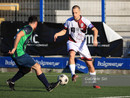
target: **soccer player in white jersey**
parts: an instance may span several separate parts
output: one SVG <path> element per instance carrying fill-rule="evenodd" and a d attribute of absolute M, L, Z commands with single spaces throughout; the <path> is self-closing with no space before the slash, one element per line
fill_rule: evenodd
<path fill-rule="evenodd" d="M 80 15 L 80 7 L 78 5 L 75 5 L 72 7 L 72 11 L 73 17 L 67 19 L 67 20 L 64 25 L 64 29 L 54 35 L 54 41 L 56 41 L 56 39 L 60 36 L 62 36 L 66 34 L 67 30 L 69 31 L 69 40 L 67 42 L 67 49 L 69 52 L 70 57 L 69 60 L 69 65 L 70 63 L 69 67 L 71 72 L 72 77 L 72 81 L 76 82 L 76 78 L 79 76 L 75 74 L 75 56 L 76 52 L 79 52 L 81 59 L 83 59 L 88 67 L 89 69 L 89 74 L 92 76 L 96 76 L 95 68 L 94 68 L 91 55 L 90 54 L 90 53 L 86 44 L 86 41 L 85 34 L 87 30 L 87 28 L 90 28 L 94 33 L 94 38 L 93 45 L 96 46 L 98 45 L 97 37 L 98 35 L 98 30 L 93 26 L 95 25 L 92 25 L 90 21 Z M 95 82 L 93 86 L 95 88 L 100 88 L 100 86 L 98 86 Z"/>

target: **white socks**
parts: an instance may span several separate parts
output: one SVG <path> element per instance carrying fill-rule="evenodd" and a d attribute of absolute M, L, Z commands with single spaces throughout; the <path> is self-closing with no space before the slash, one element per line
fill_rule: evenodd
<path fill-rule="evenodd" d="M 96 75 L 96 72 L 91 73 L 91 72 L 88 73 L 91 75 Z"/>
<path fill-rule="evenodd" d="M 71 73 L 72 77 L 75 73 L 75 64 L 70 64 L 69 66 Z"/>
<path fill-rule="evenodd" d="M 96 79 L 96 72 L 91 73 L 90 71 L 89 73 L 92 79 L 92 82 L 94 86 L 97 85 L 96 82 L 97 84 Z"/>

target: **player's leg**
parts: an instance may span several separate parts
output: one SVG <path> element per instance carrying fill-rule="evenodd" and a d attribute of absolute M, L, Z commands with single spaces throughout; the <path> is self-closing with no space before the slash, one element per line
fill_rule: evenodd
<path fill-rule="evenodd" d="M 97 85 L 96 80 L 96 73 L 95 69 L 93 65 L 93 62 L 91 61 L 85 60 L 87 67 L 88 65 L 89 73 L 90 75 L 93 80 L 92 83 L 93 81 L 93 87 L 99 89 L 101 87 Z"/>
<path fill-rule="evenodd" d="M 50 91 L 59 84 L 57 83 L 59 82 L 53 83 L 50 85 L 47 80 L 45 76 L 42 72 L 41 70 L 41 66 L 34 61 L 28 54 L 26 54 L 18 58 L 15 58 L 16 60 L 15 59 L 16 63 L 21 67 L 18 68 L 21 68 L 22 66 L 23 70 L 19 70 L 15 76 L 14 76 L 11 81 L 12 83 L 14 83 L 14 82 L 19 79 L 24 76 L 24 75 L 30 71 L 30 70 L 25 71 L 26 68 L 31 68 L 29 69 L 33 68 L 36 72 L 38 79 L 46 86 L 44 87 L 48 87 L 47 90 Z M 13 84 L 11 89 L 13 88 L 14 90 L 14 84 Z M 12 80 L 15 81 L 13 82 L 12 81 Z"/>
<path fill-rule="evenodd" d="M 19 71 L 11 78 L 6 81 L 6 82 L 9 86 L 11 89 L 12 90 L 16 90 L 14 89 L 15 83 L 16 81 L 23 77 L 23 76 L 31 71 L 31 68 L 27 67 L 23 67 L 19 65 L 19 61 L 17 61 L 17 57 L 15 60 L 13 57 L 13 59 L 18 67 L 19 69 Z"/>
<path fill-rule="evenodd" d="M 42 74 L 41 66 L 37 63 L 35 63 L 32 67 L 32 69 L 34 69 L 38 78 L 45 86 L 47 89 L 49 86 L 49 85 L 48 81 L 45 76 L 43 72 Z"/>
<path fill-rule="evenodd" d="M 49 92 L 53 90 L 53 88 L 57 87 L 59 85 L 59 81 L 58 81 L 54 83 L 49 83 L 41 69 L 41 68 L 40 64 L 36 63 L 32 66 L 32 70 L 33 68 L 36 72 L 37 77 L 45 86 L 47 90 L 48 92 L 49 90 Z"/>
<path fill-rule="evenodd" d="M 75 63 L 75 56 L 77 49 L 76 44 L 74 42 L 70 41 L 67 42 L 67 46 L 69 53 L 69 67 L 71 72 L 72 80 L 72 81 L 76 82 L 76 78 L 79 76 L 75 74 L 75 66 L 76 68 Z"/>
<path fill-rule="evenodd" d="M 92 58 L 87 46 L 85 44 L 80 51 L 79 51 L 81 59 L 83 59 L 88 67 L 90 76 L 95 79 L 92 80 L 94 80 L 93 83 L 93 87 L 95 88 L 99 88 L 101 87 L 97 85 L 96 80 L 96 73 L 92 60 Z"/>
<path fill-rule="evenodd" d="M 92 58 L 87 46 L 86 45 L 82 45 L 84 46 L 80 49 L 79 48 L 79 52 L 81 59 L 85 61 L 85 62 L 88 67 L 90 74 L 93 73 L 95 73 L 95 69 L 93 65 Z"/>
<path fill-rule="evenodd" d="M 9 86 L 11 89 L 12 90 L 16 90 L 14 89 L 15 83 L 15 82 L 21 78 L 26 74 L 29 72 L 30 72 L 31 68 L 19 68 L 19 70 L 12 78 L 7 80 L 6 82 Z M 24 70 L 23 71 L 23 69 L 24 69 Z"/>
<path fill-rule="evenodd" d="M 15 82 L 21 78 L 26 74 L 30 72 L 31 70 L 31 68 L 27 67 L 19 67 L 19 71 L 13 76 L 11 80 L 13 81 L 11 82 Z"/>
<path fill-rule="evenodd" d="M 89 70 L 90 75 L 91 73 L 93 73 L 91 74 L 96 73 L 95 70 L 95 68 L 94 68 L 92 60 L 90 60 L 84 59 L 87 66 Z"/>
<path fill-rule="evenodd" d="M 25 63 L 22 63 L 23 66 L 28 67 L 29 67 L 35 70 L 37 77 L 45 86 L 48 91 L 52 91 L 52 89 L 56 87 L 57 85 L 58 87 L 59 81 L 55 83 L 50 83 L 52 84 L 48 83 L 48 82 L 44 74 L 44 72 L 43 74 L 41 68 L 40 64 L 36 63 L 32 58 L 33 57 L 31 57 L 27 54 L 25 54 L 24 58 L 22 58 L 24 62 Z"/>
<path fill-rule="evenodd" d="M 74 50 L 70 50 L 69 53 L 69 66 L 71 73 L 72 77 L 75 73 L 75 51 Z"/>
<path fill-rule="evenodd" d="M 75 66 L 76 68 L 75 61 L 75 53 L 76 55 L 75 51 L 71 50 L 69 53 L 70 57 L 69 55 L 69 66 L 71 73 L 73 83 L 74 82 L 76 82 L 76 78 L 78 78 L 78 75 L 75 74 Z"/>

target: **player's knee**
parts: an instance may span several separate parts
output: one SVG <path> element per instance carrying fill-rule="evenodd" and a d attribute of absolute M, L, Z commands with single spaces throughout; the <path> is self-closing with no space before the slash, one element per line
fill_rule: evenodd
<path fill-rule="evenodd" d="M 36 70 L 41 69 L 41 68 L 40 64 L 37 63 L 33 66 L 31 67 Z"/>
<path fill-rule="evenodd" d="M 94 66 L 89 64 L 87 64 L 88 68 L 94 68 Z"/>
<path fill-rule="evenodd" d="M 40 64 L 37 64 L 37 68 L 40 69 L 41 69 L 41 68 Z"/>
<path fill-rule="evenodd" d="M 70 52 L 69 56 L 70 54 L 70 58 L 75 58 L 75 53 L 74 52 Z"/>

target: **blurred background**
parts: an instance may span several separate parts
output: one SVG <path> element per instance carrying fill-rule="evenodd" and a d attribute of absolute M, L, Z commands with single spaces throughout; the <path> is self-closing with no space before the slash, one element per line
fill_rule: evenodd
<path fill-rule="evenodd" d="M 128 0 L 0 0 L 0 23 L 3 21 L 27 21 L 28 17 L 31 15 L 35 15 L 38 17 L 39 21 L 45 22 L 56 23 L 63 23 L 67 20 L 66 19 L 72 16 L 71 11 L 72 6 L 76 4 L 80 6 L 81 8 L 81 14 L 88 19 L 93 22 L 104 22 L 120 35 L 123 37 L 123 55 L 124 57 L 128 57 L 130 54 L 130 11 L 130 1 Z M 41 16 L 40 14 L 41 12 Z"/>
<path fill-rule="evenodd" d="M 5 31 L 5 33 L 8 33 L 10 29 L 8 29 L 11 25 L 8 26 L 6 23 L 8 21 L 9 23 L 24 22 L 22 23 L 27 22 L 29 16 L 32 15 L 36 15 L 38 18 L 40 24 L 44 23 L 43 29 L 45 26 L 45 29 L 49 30 L 48 25 L 51 29 L 50 33 L 51 32 L 55 31 L 56 32 L 62 29 L 62 26 L 59 27 L 59 25 L 63 25 L 67 18 L 71 17 L 72 15 L 71 9 L 73 5 L 79 5 L 81 8 L 81 15 L 85 17 L 91 21 L 96 24 L 97 23 L 104 23 L 108 26 L 119 35 L 122 37 L 123 41 L 123 45 L 120 52 L 121 52 L 121 55 L 116 57 L 121 58 L 129 58 L 130 56 L 130 5 L 130 0 L 0 0 L 0 48 L 2 47 L 2 42 L 1 42 L 3 39 L 2 32 Z M 115 53 L 111 51 L 111 55 L 107 55 L 106 57 L 107 57 L 114 58 L 110 56 Z M 65 52 L 66 55 L 66 49 L 62 49 L 64 50 L 59 52 L 61 54 Z M 57 43 L 56 45 L 58 46 L 65 43 Z M 0 52 L 0 56 L 3 56 L 3 54 L 1 50 Z M 96 25 L 99 26 L 99 32 L 100 30 L 100 25 L 102 26 L 102 24 L 99 25 L 98 24 Z M 56 46 L 54 45 L 52 45 L 54 47 L 49 47 L 52 49 Z M 99 55 L 97 56 L 102 57 L 104 57 L 105 56 Z M 119 50 L 117 49 L 121 47 L 116 47 L 116 50 Z M 116 46 L 117 43 L 112 44 Z M 15 26 L 18 26 L 18 24 L 15 24 Z M 2 26 L 2 22 L 3 24 L 5 26 Z M 43 32 L 48 32 L 43 30 Z M 53 32 L 51 37 L 53 37 Z M 58 50 L 57 47 L 55 51 Z M 48 54 L 51 55 L 51 52 Z M 104 32 L 104 28 L 102 27 L 103 29 Z M 30 51 L 34 52 L 33 50 Z M 56 28 L 56 30 L 53 29 Z M 37 35 L 34 36 L 37 37 Z M 46 34 L 45 38 L 47 36 Z M 66 41 L 66 39 L 63 40 Z M 34 56 L 36 55 L 34 54 L 33 54 Z M 46 55 L 47 54 L 43 55 L 46 56 Z M 129 63 L 128 66 L 130 66 Z M 4 27 L 7 26 L 6 28 Z M 40 28 L 39 26 L 38 29 Z"/>

